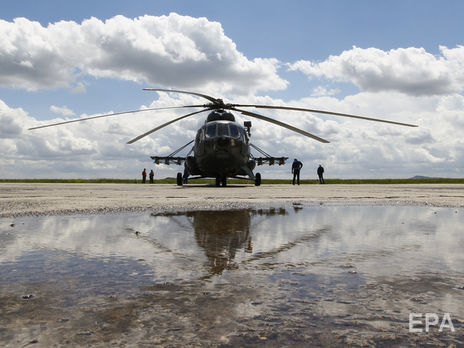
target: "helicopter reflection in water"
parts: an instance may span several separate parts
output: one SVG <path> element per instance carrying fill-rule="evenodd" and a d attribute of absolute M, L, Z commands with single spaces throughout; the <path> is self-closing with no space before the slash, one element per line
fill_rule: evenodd
<path fill-rule="evenodd" d="M 251 223 L 254 216 L 288 215 L 285 208 L 269 208 L 267 209 L 250 209 L 211 211 L 211 210 L 181 212 L 161 215 L 170 217 L 181 216 L 187 217 L 193 227 L 195 239 L 199 247 L 203 249 L 208 260 L 209 276 L 222 274 L 223 270 L 237 269 L 238 265 L 234 262 L 237 251 L 242 250 L 246 253 L 253 253 L 253 246 L 250 231 L 252 228 Z M 158 216 L 156 213 L 151 215 Z"/>

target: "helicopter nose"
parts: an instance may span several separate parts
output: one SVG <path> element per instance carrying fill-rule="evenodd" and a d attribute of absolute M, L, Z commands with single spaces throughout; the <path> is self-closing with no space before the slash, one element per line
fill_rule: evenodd
<path fill-rule="evenodd" d="M 227 148 L 230 143 L 230 139 L 228 138 L 222 138 L 222 137 L 217 139 L 217 143 L 220 148 Z"/>

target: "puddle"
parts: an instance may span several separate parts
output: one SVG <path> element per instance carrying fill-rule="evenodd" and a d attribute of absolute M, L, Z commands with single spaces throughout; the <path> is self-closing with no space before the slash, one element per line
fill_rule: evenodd
<path fill-rule="evenodd" d="M 175 213 L 130 213 L 101 215 L 28 217 L 0 220 L 0 342 L 6 346 L 71 344 L 76 345 L 154 345 L 253 345 L 280 346 L 288 344 L 337 345 L 372 345 L 463 344 L 464 294 L 464 209 L 411 206 L 342 205 L 293 203 L 293 204 L 236 210 L 208 211 L 190 211 Z M 410 312 L 417 313 L 450 313 L 456 332 L 432 330 L 427 334 L 411 334 L 408 330 Z"/>

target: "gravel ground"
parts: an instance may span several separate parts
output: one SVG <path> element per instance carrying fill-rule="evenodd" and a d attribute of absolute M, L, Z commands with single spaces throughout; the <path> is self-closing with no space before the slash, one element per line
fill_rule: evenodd
<path fill-rule="evenodd" d="M 31 215 L 50 215 L 80 213 L 97 213 L 154 209 L 169 210 L 174 209 L 217 208 L 239 207 L 257 203 L 278 202 L 337 202 L 341 203 L 378 202 L 386 204 L 414 204 L 438 206 L 464 207 L 464 185 L 457 184 L 379 185 L 264 185 L 259 187 L 242 185 L 231 186 L 224 188 L 201 185 L 190 185 L 179 187 L 173 185 L 97 184 L 60 184 L 0 183 L 0 217 L 7 217 Z"/>

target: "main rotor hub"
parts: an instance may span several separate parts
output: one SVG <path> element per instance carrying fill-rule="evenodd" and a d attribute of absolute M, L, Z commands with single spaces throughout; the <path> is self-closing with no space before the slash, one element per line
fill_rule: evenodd
<path fill-rule="evenodd" d="M 225 110 L 229 110 L 233 109 L 236 105 L 237 104 L 224 103 L 224 101 L 223 100 L 218 98 L 219 99 L 214 99 L 211 103 L 205 104 L 203 106 L 212 110 L 218 110 L 220 109 Z"/>

